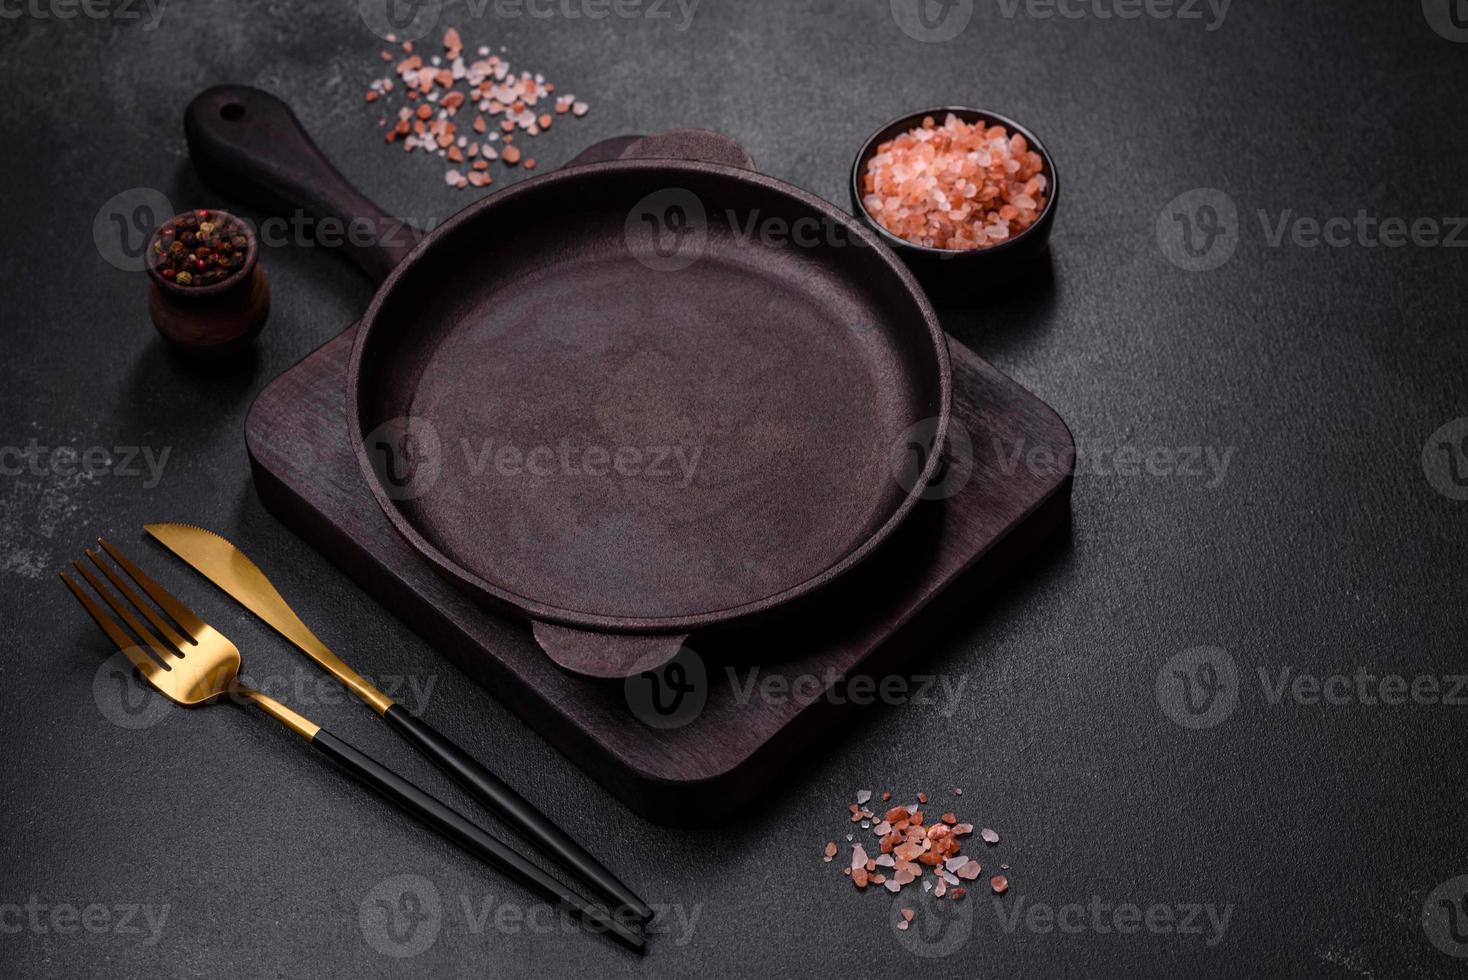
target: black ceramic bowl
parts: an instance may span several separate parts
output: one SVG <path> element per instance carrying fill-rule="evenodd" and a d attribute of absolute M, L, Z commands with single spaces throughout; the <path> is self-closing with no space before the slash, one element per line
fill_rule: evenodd
<path fill-rule="evenodd" d="M 1029 129 L 998 113 L 969 107 L 942 106 L 911 113 L 889 122 L 870 137 L 857 154 L 851 173 L 850 186 L 853 210 L 902 258 L 935 300 L 957 300 L 1022 273 L 1040 263 L 1048 246 L 1061 186 L 1053 159 L 1044 144 Z M 1004 126 L 1009 133 L 1023 135 L 1031 148 L 1041 156 L 1048 183 L 1046 204 L 1031 227 L 1004 242 L 980 249 L 950 250 L 911 243 L 886 230 L 868 211 L 862 199 L 861 184 L 865 169 L 881 144 L 922 124 L 923 119 L 931 115 L 940 126 L 949 112 L 968 123 L 982 119 L 986 124 Z"/>

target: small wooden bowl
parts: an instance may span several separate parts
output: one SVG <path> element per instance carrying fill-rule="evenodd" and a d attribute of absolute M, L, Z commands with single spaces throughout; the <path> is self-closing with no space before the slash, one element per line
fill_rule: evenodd
<path fill-rule="evenodd" d="M 907 114 L 884 125 L 867 140 L 857 155 L 851 172 L 850 187 L 853 210 L 900 256 L 935 300 L 959 301 L 992 288 L 1029 269 L 1046 251 L 1060 195 L 1060 183 L 1053 158 L 1040 139 L 1024 126 L 998 113 L 970 107 L 942 106 Z M 925 117 L 932 116 L 940 125 L 949 112 L 970 124 L 982 119 L 986 124 L 1004 126 L 1009 133 L 1022 135 L 1043 161 L 1043 173 L 1048 181 L 1046 205 L 1031 227 L 1003 242 L 980 249 L 966 250 L 943 249 L 911 243 L 893 234 L 871 215 L 863 202 L 862 179 L 868 164 L 881 144 L 919 126 Z"/>
<path fill-rule="evenodd" d="M 226 357 L 247 349 L 266 324 L 270 308 L 270 289 L 264 270 L 259 264 L 259 246 L 256 234 L 247 224 L 228 212 L 210 208 L 211 213 L 238 225 L 248 242 L 244 264 L 223 281 L 204 286 L 182 286 L 163 277 L 152 255 L 152 243 L 157 231 L 150 239 L 146 267 L 150 278 L 149 311 L 153 324 L 171 346 L 189 355 L 206 358 Z"/>

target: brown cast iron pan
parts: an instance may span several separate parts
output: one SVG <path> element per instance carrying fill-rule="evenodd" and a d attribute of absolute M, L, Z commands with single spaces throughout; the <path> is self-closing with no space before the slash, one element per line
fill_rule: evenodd
<path fill-rule="evenodd" d="M 691 632 L 773 612 L 831 582 L 870 554 L 906 517 L 942 459 L 933 451 L 912 467 L 919 484 L 893 475 L 914 426 L 941 447 L 950 412 L 950 367 L 944 334 L 926 298 L 901 262 L 849 213 L 756 171 L 738 144 L 711 133 L 677 132 L 601 145 L 563 169 L 519 182 L 472 204 L 414 244 L 410 236 L 352 246 L 358 263 L 382 281 L 357 333 L 347 394 L 353 441 L 373 493 L 398 532 L 432 564 L 472 594 L 524 616 L 547 654 L 568 670 L 596 677 L 625 677 L 670 661 Z M 218 186 L 325 216 L 402 230 L 323 159 L 284 103 L 258 90 L 230 85 L 205 92 L 188 107 L 187 131 L 196 166 Z"/>

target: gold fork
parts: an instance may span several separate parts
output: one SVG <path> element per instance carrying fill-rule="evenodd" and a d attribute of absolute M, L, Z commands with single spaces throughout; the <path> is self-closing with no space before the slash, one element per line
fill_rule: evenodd
<path fill-rule="evenodd" d="M 157 606 L 147 603 L 118 572 L 89 549 L 84 553 L 123 599 L 116 598 L 82 561 L 72 562 L 77 572 L 147 649 L 139 645 L 90 595 L 63 572 L 60 577 L 87 612 L 148 683 L 175 703 L 185 706 L 206 705 L 230 695 L 262 709 L 378 793 L 436 832 L 583 920 L 592 931 L 608 931 L 634 950 L 643 951 L 644 937 L 626 921 L 589 902 L 456 811 L 282 703 L 238 681 L 241 653 L 231 641 L 199 618 L 105 539 L 98 539 L 103 550 Z M 142 616 L 152 628 L 140 621 L 134 611 Z"/>

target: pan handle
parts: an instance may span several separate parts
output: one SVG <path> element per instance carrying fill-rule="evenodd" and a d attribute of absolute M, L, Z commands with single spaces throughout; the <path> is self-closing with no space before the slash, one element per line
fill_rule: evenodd
<path fill-rule="evenodd" d="M 312 141 L 289 106 L 266 91 L 243 85 L 222 85 L 207 90 L 196 96 L 185 111 L 185 131 L 194 166 L 204 179 L 218 191 L 275 210 L 301 209 L 317 220 L 331 219 L 343 223 L 336 231 L 344 249 L 362 270 L 379 283 L 412 249 L 423 234 L 387 213 L 353 187 Z"/>
<path fill-rule="evenodd" d="M 620 154 L 621 159 L 672 159 L 711 162 L 753 171 L 757 169 L 753 157 L 732 137 L 709 130 L 684 128 L 671 130 L 634 140 Z"/>
<path fill-rule="evenodd" d="M 583 676 L 604 679 L 625 679 L 649 671 L 659 670 L 677 657 L 687 640 L 687 635 L 593 633 L 538 621 L 532 621 L 532 628 L 536 641 L 550 658 L 564 669 Z"/>

